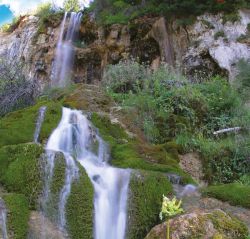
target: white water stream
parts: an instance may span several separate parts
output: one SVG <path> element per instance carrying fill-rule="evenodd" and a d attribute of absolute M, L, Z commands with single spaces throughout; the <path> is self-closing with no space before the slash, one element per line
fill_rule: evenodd
<path fill-rule="evenodd" d="M 7 217 L 7 212 L 4 204 L 2 200 L 0 198 L 0 238 L 7 239 L 8 239 L 7 230 L 7 225 L 6 221 Z"/>
<path fill-rule="evenodd" d="M 95 190 L 94 204 L 95 214 L 94 224 L 95 230 L 94 239 L 124 239 L 126 231 L 126 223 L 127 199 L 130 174 L 130 170 L 119 169 L 111 167 L 107 162 L 109 157 L 108 148 L 104 141 L 94 132 L 93 128 L 84 114 L 80 111 L 63 108 L 62 119 L 58 126 L 49 138 L 46 148 L 48 152 L 61 152 L 64 154 L 66 163 L 65 182 L 60 194 L 59 210 L 60 216 L 59 226 L 65 228 L 66 223 L 65 212 L 65 206 L 71 189 L 71 185 L 78 175 L 78 168 L 75 161 L 76 160 L 84 167 L 88 175 L 91 180 Z M 54 157 L 47 157 L 52 162 L 48 162 L 50 175 L 53 175 Z M 94 153 L 93 144 L 98 144 L 98 150 Z"/>
<path fill-rule="evenodd" d="M 60 33 L 57 45 L 55 60 L 53 66 L 51 80 L 52 78 L 52 87 L 65 87 L 70 82 L 71 78 L 71 71 L 73 66 L 74 60 L 74 48 L 73 44 L 77 37 L 79 30 L 82 14 L 83 13 L 76 13 L 74 12 L 68 13 L 66 11 L 60 28 Z M 69 23 L 67 20 L 69 14 Z"/>
<path fill-rule="evenodd" d="M 41 106 L 43 107 L 40 107 L 38 115 L 38 118 L 36 123 L 36 127 L 34 135 L 34 142 L 37 143 L 38 143 L 38 141 L 42 125 L 42 124 L 44 120 L 45 115 L 47 107 L 45 106 Z"/>

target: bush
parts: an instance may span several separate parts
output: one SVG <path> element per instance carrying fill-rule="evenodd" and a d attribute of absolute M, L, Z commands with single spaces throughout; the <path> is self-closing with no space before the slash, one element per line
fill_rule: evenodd
<path fill-rule="evenodd" d="M 204 82 L 198 83 L 190 83 L 180 74 L 163 65 L 157 70 L 153 72 L 145 66 L 141 66 L 145 69 L 146 76 L 138 81 L 134 78 L 132 82 L 141 82 L 136 84 L 133 91 L 117 90 L 116 85 L 119 85 L 119 78 L 125 78 L 122 82 L 126 82 L 126 75 L 121 71 L 117 70 L 115 64 L 111 72 L 116 72 L 109 80 L 117 82 L 114 87 L 112 83 L 106 85 L 108 92 L 123 108 L 126 113 L 132 120 L 135 126 L 140 128 L 144 133 L 148 141 L 152 143 L 163 144 L 174 139 L 182 146 L 183 152 L 189 152 L 193 150 L 200 152 L 203 159 L 206 177 L 209 182 L 219 182 L 228 183 L 238 179 L 244 174 L 250 171 L 247 160 L 250 154 L 247 143 L 249 136 L 248 132 L 242 135 L 244 140 L 221 138 L 215 139 L 213 133 L 218 130 L 238 126 L 247 129 L 250 122 L 250 113 L 244 105 L 244 101 L 236 90 L 224 79 L 220 77 L 216 77 Z M 118 69 L 128 68 L 132 69 L 134 62 L 133 62 L 119 63 Z M 113 153 L 117 159 L 124 152 L 121 148 L 116 152 L 114 147 Z M 125 163 L 133 163 L 133 167 L 140 162 L 130 161 L 129 155 Z M 114 161 L 114 163 L 120 163 L 125 161 Z M 108 67 L 107 74 L 111 74 Z"/>
<path fill-rule="evenodd" d="M 132 59 L 133 60 L 129 60 L 120 62 L 116 65 L 109 65 L 105 71 L 104 74 L 103 81 L 103 85 L 108 89 L 109 89 L 115 93 L 127 93 L 130 91 L 134 92 L 138 92 L 142 85 L 144 80 L 147 75 L 147 70 L 145 66 Z"/>
<path fill-rule="evenodd" d="M 124 23 L 135 18 L 146 14 L 155 15 L 159 16 L 159 15 L 168 17 L 168 19 L 174 19 L 178 18 L 179 22 L 183 25 L 192 23 L 193 16 L 197 16 L 202 14 L 206 12 L 214 13 L 223 12 L 226 14 L 226 20 L 230 20 L 234 21 L 238 20 L 237 14 L 235 14 L 239 8 L 250 7 L 247 0 L 241 0 L 237 1 L 229 0 L 221 2 L 214 0 L 207 0 L 203 1 L 195 0 L 191 1 L 185 0 L 164 1 L 156 0 L 141 1 L 141 0 L 136 1 L 120 0 L 96 0 L 92 2 L 90 9 L 95 11 L 98 19 L 101 24 Z M 124 21 L 120 21 L 120 17 L 116 18 L 112 18 L 112 22 L 107 20 L 112 15 L 121 16 Z"/>
<path fill-rule="evenodd" d="M 214 38 L 216 40 L 217 40 L 221 37 L 225 37 L 225 32 L 223 31 L 219 31 L 215 33 Z"/>
<path fill-rule="evenodd" d="M 7 113 L 33 104 L 37 95 L 37 91 L 38 87 L 36 83 L 30 79 L 27 79 L 23 73 L 23 69 L 24 65 L 20 62 L 17 62 L 12 59 L 6 60 L 0 59 L 0 117 Z"/>
<path fill-rule="evenodd" d="M 238 91 L 241 95 L 242 95 L 243 99 L 248 100 L 249 98 L 250 80 L 250 61 L 245 61 L 247 60 L 241 59 L 237 64 L 238 73 L 236 77 L 235 84 Z"/>

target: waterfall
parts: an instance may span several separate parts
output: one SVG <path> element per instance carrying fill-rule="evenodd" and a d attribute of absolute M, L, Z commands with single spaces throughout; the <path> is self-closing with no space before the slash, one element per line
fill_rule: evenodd
<path fill-rule="evenodd" d="M 52 69 L 52 77 L 51 75 L 52 82 L 52 86 L 63 87 L 64 87 L 70 82 L 71 76 L 71 71 L 73 66 L 74 60 L 74 48 L 73 44 L 77 37 L 79 30 L 82 14 L 83 13 L 74 13 L 76 12 L 68 13 L 66 11 L 63 20 L 61 24 L 59 37 L 57 45 L 55 58 Z M 68 24 L 66 24 L 68 15 L 70 15 Z M 64 35 L 66 29 L 67 27 L 67 30 L 66 35 Z"/>
<path fill-rule="evenodd" d="M 108 161 L 109 155 L 107 146 L 98 134 L 96 134 L 86 116 L 80 111 L 63 108 L 63 112 L 61 121 L 50 137 L 46 149 L 61 152 L 64 154 L 66 163 L 65 184 L 61 192 L 59 205 L 60 215 L 60 226 L 65 227 L 66 222 L 65 217 L 65 205 L 71 189 L 72 181 L 76 179 L 78 175 L 78 169 L 75 162 L 76 159 L 85 169 L 94 187 L 95 192 L 94 203 L 95 214 L 94 226 L 95 228 L 94 239 L 125 239 L 126 223 L 127 217 L 126 213 L 127 209 L 127 199 L 130 175 L 130 170 L 119 169 L 109 166 Z M 94 152 L 93 147 L 94 144 L 99 146 L 97 152 Z"/>
<path fill-rule="evenodd" d="M 38 139 L 40 134 L 42 124 L 44 120 L 45 114 L 47 108 L 46 106 L 42 106 L 41 108 L 40 106 L 38 117 L 36 124 L 36 127 L 34 135 L 34 142 L 37 143 L 38 143 Z"/>
<path fill-rule="evenodd" d="M 8 239 L 7 230 L 7 225 L 6 221 L 7 217 L 7 212 L 4 204 L 2 200 L 0 198 L 0 231 L 1 235 L 0 233 L 0 238 L 7 239 Z"/>

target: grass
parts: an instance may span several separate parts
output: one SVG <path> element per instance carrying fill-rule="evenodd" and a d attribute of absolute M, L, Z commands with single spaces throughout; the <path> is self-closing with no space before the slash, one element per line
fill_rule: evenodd
<path fill-rule="evenodd" d="M 41 192 L 42 187 L 40 165 L 39 158 L 43 152 L 43 148 L 39 145 L 35 144 L 19 144 L 21 145 L 7 146 L 0 149 L 1 181 L 1 182 L 5 187 L 8 191 L 22 194 L 27 197 L 30 208 L 35 209 L 38 198 Z"/>
<path fill-rule="evenodd" d="M 155 172 L 138 171 L 132 173 L 130 183 L 130 196 L 128 202 L 128 215 L 129 219 L 128 224 L 128 233 L 127 238 L 130 239 L 144 238 L 151 228 L 157 224 L 160 223 L 159 214 L 161 208 L 162 198 L 162 194 L 167 195 L 172 194 L 172 186 L 165 176 L 162 174 Z"/>
<path fill-rule="evenodd" d="M 32 142 L 36 124 L 39 108 L 42 106 L 48 106 L 45 117 L 44 122 L 41 129 L 40 137 L 39 137 L 41 141 L 49 137 L 52 131 L 57 125 L 61 117 L 61 105 L 59 102 L 47 101 L 39 101 L 36 105 L 17 111 L 10 113 L 4 117 L 0 119 L 0 147 L 7 145 L 14 145 L 23 143 Z"/>
<path fill-rule="evenodd" d="M 3 197 L 5 203 L 8 210 L 7 222 L 8 232 L 12 234 L 13 234 L 11 238 L 16 239 L 23 239 L 27 237 L 28 229 L 28 221 L 29 217 L 28 202 L 25 196 L 21 194 L 4 194 Z"/>
<path fill-rule="evenodd" d="M 246 186 L 238 183 L 233 183 L 229 184 L 219 185 L 214 186 L 210 186 L 207 188 L 203 189 L 202 193 L 205 196 L 213 197 L 226 202 L 230 203 L 231 205 L 240 206 L 247 208 L 250 208 L 250 186 Z"/>
<path fill-rule="evenodd" d="M 125 168 L 138 169 L 168 173 L 175 173 L 182 176 L 182 180 L 184 184 L 189 183 L 195 183 L 191 177 L 182 171 L 178 165 L 178 161 L 176 161 L 175 157 L 169 159 L 163 164 L 155 163 L 145 160 L 145 158 L 140 151 L 140 149 L 138 141 L 129 138 L 125 131 L 117 124 L 112 124 L 108 118 L 103 116 L 99 116 L 98 114 L 94 113 L 91 119 L 93 124 L 99 129 L 99 133 L 106 142 L 108 142 L 111 150 L 111 164 L 116 167 Z M 158 156 L 159 150 L 153 153 Z M 171 154 L 165 154 L 166 156 L 170 157 Z"/>

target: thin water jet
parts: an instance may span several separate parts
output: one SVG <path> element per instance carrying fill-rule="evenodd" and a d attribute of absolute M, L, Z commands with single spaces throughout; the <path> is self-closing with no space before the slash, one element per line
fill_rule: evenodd
<path fill-rule="evenodd" d="M 7 228 L 7 211 L 4 203 L 1 199 L 0 197 L 0 237 L 1 235 L 3 239 L 8 239 Z"/>
<path fill-rule="evenodd" d="M 38 115 L 38 118 L 36 123 L 36 127 L 34 135 L 34 141 L 35 143 L 39 143 L 38 141 L 42 125 L 42 124 L 44 120 L 45 115 L 47 107 L 45 106 L 41 106 L 43 107 L 40 107 Z"/>

